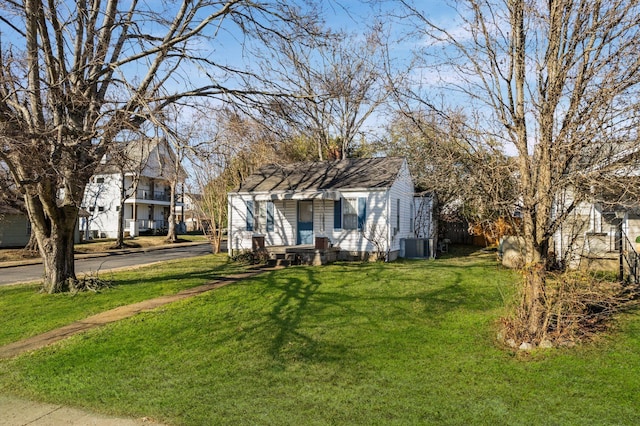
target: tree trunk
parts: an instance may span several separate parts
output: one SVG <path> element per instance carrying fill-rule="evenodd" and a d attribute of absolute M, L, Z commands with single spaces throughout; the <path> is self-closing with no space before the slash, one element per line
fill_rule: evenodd
<path fill-rule="evenodd" d="M 217 230 L 213 231 L 210 237 L 210 242 L 212 249 L 212 254 L 216 254 L 220 253 L 221 239 L 221 232 L 220 232 L 216 229 Z"/>
<path fill-rule="evenodd" d="M 117 234 L 116 241 L 113 247 L 116 248 L 124 248 L 124 231 L 123 227 L 124 217 L 124 212 L 126 196 L 125 179 L 124 172 L 121 171 L 120 182 L 120 206 L 118 212 L 118 219 Z"/>
<path fill-rule="evenodd" d="M 44 267 L 44 274 L 43 291 L 50 294 L 69 290 L 69 281 L 76 280 L 74 258 L 74 241 L 77 213 L 77 208 L 69 206 L 60 209 L 61 214 L 58 221 L 54 221 L 47 218 L 43 221 L 37 220 L 32 220 L 32 228 L 36 236 Z"/>
<path fill-rule="evenodd" d="M 542 329 L 543 319 L 545 314 L 544 299 L 546 288 L 546 244 L 540 245 L 536 240 L 536 228 L 535 221 L 543 219 L 534 215 L 527 211 L 523 216 L 524 228 L 524 252 L 525 265 L 523 273 L 523 292 L 521 302 L 520 316 L 523 329 L 520 331 L 527 334 L 528 340 L 538 342 L 541 340 L 546 331 Z"/>
<path fill-rule="evenodd" d="M 175 225 L 176 197 L 176 189 L 177 185 L 173 178 L 170 183 L 170 211 L 168 219 L 168 229 L 166 241 L 172 243 L 178 242 L 177 234 L 177 230 Z"/>
<path fill-rule="evenodd" d="M 542 329 L 543 319 L 545 311 L 543 302 L 545 291 L 545 269 L 543 263 L 537 263 L 526 268 L 524 272 L 524 286 L 521 310 L 521 318 L 531 341 L 539 342 L 543 337 L 545 330 Z"/>
<path fill-rule="evenodd" d="M 29 240 L 27 244 L 24 248 L 24 250 L 32 252 L 34 252 L 38 251 L 38 243 L 36 237 L 35 232 L 32 231 L 30 235 Z"/>

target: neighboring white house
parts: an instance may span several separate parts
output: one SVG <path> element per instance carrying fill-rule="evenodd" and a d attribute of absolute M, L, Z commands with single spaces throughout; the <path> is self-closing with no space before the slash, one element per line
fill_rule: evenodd
<path fill-rule="evenodd" d="M 92 177 L 86 188 L 82 207 L 90 213 L 90 217 L 80 219 L 80 230 L 90 238 L 113 238 L 117 236 L 119 210 L 124 208 L 123 224 L 125 233 L 134 236 L 144 233 L 161 233 L 167 229 L 171 200 L 170 179 L 177 174 L 180 190 L 185 178 L 185 173 L 181 166 L 175 164 L 175 155 L 165 139 L 158 138 L 131 141 L 120 153 L 107 155 L 102 159 L 100 167 Z M 126 192 L 126 199 L 121 206 L 121 194 L 123 187 Z M 181 212 L 182 202 L 176 202 L 177 213 Z M 177 194 L 179 201 L 182 194 Z M 178 222 L 183 218 L 177 217 Z"/>
<path fill-rule="evenodd" d="M 183 198 L 183 204 L 179 212 L 181 215 L 187 232 L 198 231 L 203 231 L 203 217 L 204 215 L 201 208 L 202 198 L 202 194 L 190 193 L 184 193 Z"/>
<path fill-rule="evenodd" d="M 572 212 L 561 224 L 553 236 L 553 248 L 556 258 L 564 265 L 570 268 L 584 267 L 592 265 L 602 266 L 606 259 L 617 260 L 621 249 L 627 256 L 630 251 L 634 251 L 636 238 L 640 237 L 640 206 L 612 204 L 599 200 L 580 202 Z"/>
<path fill-rule="evenodd" d="M 389 261 L 397 258 L 401 250 L 401 240 L 415 237 L 415 217 L 414 186 L 405 158 L 383 158 L 349 159 L 334 161 L 296 163 L 282 166 L 272 164 L 263 167 L 249 177 L 235 191 L 228 193 L 228 249 L 230 255 L 252 248 L 253 236 L 263 237 L 266 246 L 297 246 L 314 245 L 316 238 L 327 238 L 333 248 L 338 248 L 343 256 L 368 257 L 372 254 L 384 254 Z"/>

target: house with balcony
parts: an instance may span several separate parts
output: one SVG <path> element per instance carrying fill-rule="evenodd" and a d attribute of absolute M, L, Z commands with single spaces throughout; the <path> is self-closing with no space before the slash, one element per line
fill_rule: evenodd
<path fill-rule="evenodd" d="M 118 146 L 103 158 L 100 165 L 86 187 L 82 207 L 89 212 L 89 216 L 80 220 L 80 231 L 85 238 L 117 238 L 119 218 L 122 218 L 125 235 L 136 236 L 142 234 L 159 235 L 167 231 L 171 202 L 171 182 L 176 181 L 176 221 L 181 224 L 182 218 L 179 214 L 182 210 L 182 189 L 186 175 L 184 170 L 176 160 L 175 154 L 164 138 L 150 138 L 137 140 Z"/>

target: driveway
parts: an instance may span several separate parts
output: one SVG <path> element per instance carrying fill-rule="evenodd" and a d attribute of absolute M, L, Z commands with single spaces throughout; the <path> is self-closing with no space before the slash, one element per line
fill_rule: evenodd
<path fill-rule="evenodd" d="M 165 246 L 139 250 L 131 250 L 115 253 L 105 253 L 89 257 L 76 257 L 75 268 L 78 275 L 89 273 L 102 272 L 115 269 L 130 267 L 169 260 L 199 256 L 211 253 L 211 246 L 207 243 L 194 244 L 178 246 Z M 29 265 L 0 268 L 0 285 L 3 285 L 39 281 L 43 275 L 43 268 L 42 263 Z"/>

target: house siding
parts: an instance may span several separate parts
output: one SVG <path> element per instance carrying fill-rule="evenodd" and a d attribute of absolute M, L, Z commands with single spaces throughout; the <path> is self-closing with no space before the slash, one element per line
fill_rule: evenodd
<path fill-rule="evenodd" d="M 88 229 L 91 234 L 97 234 L 97 237 L 115 238 L 117 235 L 117 227 L 118 213 L 117 209 L 119 205 L 121 183 L 119 175 L 115 174 L 98 174 L 93 176 L 90 182 L 86 187 L 83 206 L 91 215 L 89 218 L 81 218 L 79 222 L 79 227 L 82 232 Z"/>
<path fill-rule="evenodd" d="M 572 269 L 580 267 L 582 261 L 588 258 L 596 258 L 606 256 L 615 250 L 617 227 L 615 216 L 611 213 L 604 213 L 599 203 L 585 201 L 579 203 L 562 223 L 553 235 L 555 258 L 564 265 Z M 566 191 L 564 195 L 556 200 L 556 211 L 560 211 L 573 201 L 571 191 Z M 628 235 L 629 231 L 633 231 L 630 223 L 626 219 L 623 223 L 623 231 Z"/>
<path fill-rule="evenodd" d="M 0 226 L 0 247 L 7 248 L 24 247 L 28 243 L 30 235 L 27 216 L 25 215 L 15 215 L 11 214 L 3 217 Z"/>
<path fill-rule="evenodd" d="M 434 206 L 435 202 L 433 193 L 429 195 L 423 195 L 414 197 L 414 229 L 416 238 L 428 238 L 437 239 L 437 224 L 434 213 Z"/>
<path fill-rule="evenodd" d="M 344 223 L 342 223 L 343 228 L 339 229 L 333 229 L 334 219 L 333 202 L 331 208 L 327 207 L 326 227 L 329 230 L 328 235 L 332 244 L 339 247 L 344 251 L 356 253 L 371 252 L 377 251 L 376 245 L 376 241 L 383 246 L 385 252 L 388 246 L 387 217 L 387 191 L 342 191 L 344 205 L 344 199 L 355 199 L 364 198 L 366 201 L 366 212 L 364 226 L 364 230 L 350 229 L 344 229 Z M 363 234 L 367 235 L 366 239 Z"/>
<path fill-rule="evenodd" d="M 120 172 L 95 174 L 87 185 L 82 206 L 92 215 L 88 218 L 82 218 L 79 222 L 79 229 L 97 237 L 116 238 L 118 230 L 119 209 L 124 208 L 123 223 L 123 229 L 125 233 L 130 231 L 130 225 L 134 218 L 139 222 L 135 232 L 165 228 L 170 204 L 170 184 L 166 177 L 175 173 L 168 148 L 163 144 L 159 144 L 152 149 L 145 162 L 139 166 L 139 170 L 131 170 L 126 173 L 124 183 L 128 196 L 124 205 L 120 206 L 122 182 Z M 182 212 L 182 203 L 176 203 L 176 213 Z M 138 181 L 135 189 L 133 181 L 136 177 Z"/>
<path fill-rule="evenodd" d="M 411 225 L 413 218 L 411 216 L 414 194 L 414 185 L 406 163 L 404 162 L 396 180 L 390 188 L 388 193 L 390 209 L 389 234 L 390 247 L 389 248 L 391 258 L 396 258 L 400 250 L 400 243 L 401 239 L 412 238 L 416 237 Z M 397 200 L 400 200 L 399 207 L 399 229 L 397 225 L 398 205 Z"/>

